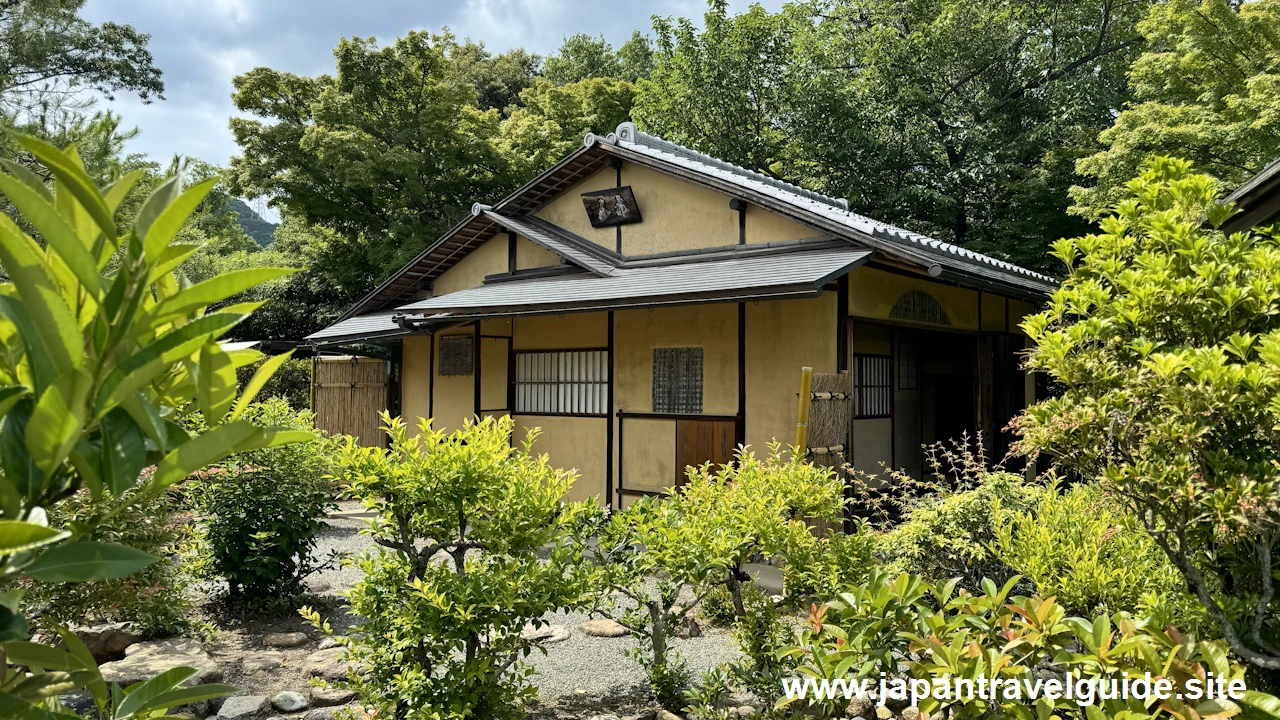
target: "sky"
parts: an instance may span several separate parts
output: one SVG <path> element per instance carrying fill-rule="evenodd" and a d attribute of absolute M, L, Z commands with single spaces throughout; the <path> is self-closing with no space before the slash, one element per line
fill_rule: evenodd
<path fill-rule="evenodd" d="M 166 99 L 147 104 L 123 93 L 100 106 L 120 113 L 124 125 L 140 128 L 140 135 L 125 148 L 164 161 L 178 153 L 221 165 L 238 152 L 226 122 L 236 111 L 230 100 L 233 77 L 260 65 L 305 76 L 334 72 L 332 50 L 342 36 L 375 37 L 384 44 L 411 30 L 437 30 L 446 25 L 459 37 L 479 41 L 496 54 L 517 45 L 545 56 L 557 48 L 565 36 L 580 32 L 604 36 L 617 47 L 628 39 L 635 28 L 650 32 L 652 15 L 702 18 L 705 0 L 452 0 L 88 0 L 83 13 L 88 20 L 127 23 L 152 36 L 148 46 L 163 74 Z M 747 0 L 733 0 L 730 4 L 737 12 L 747 9 Z M 772 10 L 781 6 L 782 0 L 763 0 L 759 3 Z"/>

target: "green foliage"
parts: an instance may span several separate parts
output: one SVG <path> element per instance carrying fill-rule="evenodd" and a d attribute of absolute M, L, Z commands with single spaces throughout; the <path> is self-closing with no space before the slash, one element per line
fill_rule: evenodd
<path fill-rule="evenodd" d="M 497 146 L 521 176 L 533 176 L 581 145 L 586 132 L 607 134 L 629 118 L 636 90 L 632 83 L 608 78 L 590 78 L 569 84 L 557 85 L 539 77 L 534 86 L 520 93 L 523 106 L 513 111 L 510 117 L 502 123 Z"/>
<path fill-rule="evenodd" d="M 113 93 L 123 90 L 135 93 L 144 101 L 160 97 L 164 89 L 160 70 L 155 67 L 146 46 L 150 37 L 130 26 L 107 21 L 97 26 L 80 16 L 86 0 L 19 0 L 0 5 L 0 77 L 0 99 L 7 110 L 36 107 L 69 87 L 95 91 L 110 99 Z"/>
<path fill-rule="evenodd" d="M 402 421 L 383 414 L 391 439 L 390 448 L 361 448 L 349 440 L 340 466 L 346 492 L 377 514 L 368 531 L 381 549 L 367 553 L 356 562 L 365 575 L 348 595 L 351 611 L 363 619 L 346 642 L 348 658 L 362 670 L 343 683 L 355 689 L 365 710 L 386 716 L 508 718 L 522 716 L 522 703 L 533 695 L 522 660 L 535 646 L 521 634 L 527 623 L 540 624 L 547 612 L 581 606 L 596 583 L 596 572 L 583 556 L 587 536 L 598 523 L 600 512 L 594 503 L 565 503 L 561 499 L 575 479 L 571 473 L 555 469 L 530 451 L 536 432 L 513 448 L 511 418 L 487 418 L 446 435 L 423 420 L 418 433 L 410 437 Z"/>
<path fill-rule="evenodd" d="M 186 486 L 187 498 L 198 520 L 190 572 L 200 578 L 226 580 L 230 602 L 234 606 L 291 611 L 304 591 L 302 580 L 325 564 L 314 552 L 326 513 L 334 507 L 335 487 L 331 477 L 340 442 L 314 431 L 314 415 L 308 410 L 294 411 L 285 399 L 277 397 L 249 406 L 242 415 L 248 421 L 314 433 L 311 441 L 236 453 L 196 474 Z"/>
<path fill-rule="evenodd" d="M 86 688 L 95 704 L 97 720 L 163 720 L 174 717 L 168 710 L 232 694 L 238 690 L 231 686 L 217 683 L 193 684 L 192 679 L 197 673 L 196 669 L 188 667 L 173 668 L 149 680 L 124 688 L 113 683 L 109 692 L 96 663 L 84 644 L 72 633 L 59 629 L 61 639 L 68 649 L 64 652 L 33 643 L 7 643 L 6 648 L 11 663 L 58 668 L 57 674 L 66 682 L 73 682 Z M 55 693 L 66 691 L 66 684 L 53 691 L 55 696 L 44 699 L 43 689 L 36 688 L 0 695 L 0 709 L 5 717 L 17 720 L 70 720 L 77 717 L 59 701 Z M 0 665 L 0 683 L 11 684 L 22 678 L 21 674 L 8 674 Z M 47 710 L 38 710 L 23 702 L 43 700 Z"/>
<path fill-rule="evenodd" d="M 799 542 L 789 549 L 784 570 L 784 592 L 787 599 L 793 602 L 803 602 L 813 598 L 832 597 L 843 588 L 865 581 L 868 570 L 876 565 L 877 559 L 873 556 L 880 541 L 867 523 L 859 523 L 851 533 L 830 532 L 821 537 L 798 538 Z"/>
<path fill-rule="evenodd" d="M 1095 219 L 1108 213 L 1113 203 L 1127 196 L 1126 187 L 1145 161 L 1160 154 L 1188 158 L 1198 167 L 1234 186 L 1248 179 L 1280 154 L 1280 34 L 1280 1 L 1237 2 L 1233 0 L 1175 0 L 1154 5 L 1138 27 L 1147 42 L 1147 50 L 1133 65 L 1129 75 L 1134 98 L 1098 138 L 1106 149 L 1078 161 L 1078 171 L 1096 182 L 1092 187 L 1072 187 L 1075 211 Z"/>
<path fill-rule="evenodd" d="M 1234 652 L 1255 666 L 1280 668 L 1275 639 L 1271 552 L 1280 520 L 1280 492 L 1275 477 L 1280 385 L 1280 243 L 1267 231 L 1226 235 L 1215 229 L 1232 210 L 1215 202 L 1215 180 L 1192 172 L 1189 162 L 1157 158 L 1129 186 L 1130 196 L 1101 221 L 1101 233 L 1058 242 L 1054 251 L 1070 271 L 1043 313 L 1026 318 L 1022 327 L 1035 344 L 1026 365 L 1060 385 L 1062 394 L 1036 404 L 1015 421 L 1024 454 L 1046 453 L 1050 461 L 1081 476 L 1096 479 L 1133 514 L 1175 566 Z"/>
<path fill-rule="evenodd" d="M 190 519 L 173 493 L 167 492 L 149 500 L 144 506 L 129 504 L 107 523 L 94 527 L 85 537 L 89 540 L 122 544 L 163 558 L 133 575 L 117 579 L 80 583 L 27 583 L 24 602 L 38 613 L 37 625 L 45 635 L 53 635 L 54 625 L 86 625 L 115 622 L 131 622 L 143 636 L 166 636 L 176 634 L 203 634 L 207 630 L 191 618 L 192 604 L 187 592 L 189 577 L 174 557 L 190 536 Z M 100 496 L 96 501 L 88 490 L 82 490 L 49 510 L 50 525 L 65 527 L 78 523 L 85 524 L 110 510 L 112 498 Z"/>
<path fill-rule="evenodd" d="M 1144 675 L 1168 678 L 1176 693 L 1188 691 L 1188 680 L 1204 681 L 1206 670 L 1227 679 L 1244 679 L 1245 667 L 1228 659 L 1225 644 L 1214 641 L 1197 642 L 1194 637 L 1134 620 L 1124 613 L 1086 618 L 1068 616 L 1065 609 L 1051 598 L 1012 596 L 1016 577 L 999 587 L 984 578 L 980 594 L 956 593 L 957 580 L 935 585 L 909 573 L 895 577 L 876 571 L 865 585 L 856 586 L 825 607 L 815 608 L 797 642 L 782 655 L 800 662 L 800 674 L 818 679 L 857 678 L 903 677 L 899 665 L 906 663 L 905 680 L 954 683 L 957 678 L 1000 678 L 1004 683 L 995 698 L 923 699 L 918 705 L 922 715 L 973 718 L 999 715 L 1028 720 L 1039 717 L 1083 717 L 1087 715 L 1073 698 L 1028 698 L 1022 688 L 1011 698 L 1009 680 L 1034 682 L 1033 669 L 1047 667 L 1081 678 L 1117 679 Z M 1089 718 L 1153 718 L 1166 714 L 1191 720 L 1240 714 L 1241 707 L 1228 699 L 1192 700 L 1179 697 L 1149 707 L 1140 699 L 1101 699 L 1086 713 Z M 839 716 L 848 700 L 809 701 L 808 713 L 820 717 Z M 1270 714 L 1278 699 L 1256 691 L 1247 691 L 1243 704 Z"/>
<path fill-rule="evenodd" d="M 343 39 L 335 50 L 336 75 L 308 78 L 260 67 L 236 78 L 233 99 L 238 110 L 252 117 L 232 118 L 230 126 L 243 154 L 231 161 L 230 179 L 233 192 L 246 197 L 266 196 L 283 211 L 335 232 L 324 251 L 324 277 L 342 292 L 363 293 L 420 251 L 467 212 L 474 200 L 501 195 L 517 184 L 492 142 L 498 133 L 499 113 L 477 109 L 475 88 L 453 80 L 454 65 L 446 53 L 448 38 L 413 31 L 386 47 L 377 47 L 371 39 Z"/>
<path fill-rule="evenodd" d="M 632 82 L 649 76 L 652 70 L 653 52 L 649 39 L 637 30 L 625 44 L 615 52 L 612 46 L 602 36 L 595 38 L 579 33 L 565 38 L 558 51 L 546 59 L 542 73 L 548 81 L 558 85 L 575 83 L 594 78 L 612 79 Z"/>
<path fill-rule="evenodd" d="M 183 191 L 180 176 L 161 184 L 142 206 L 133 225 L 118 225 L 112 216 L 141 173 L 132 173 L 105 190 L 94 186 L 73 149 L 62 151 L 30 137 L 20 142 L 56 178 L 52 192 L 36 175 L 10 163 L 0 178 L 0 189 L 44 240 L 40 245 L 7 216 L 0 216 L 0 261 L 11 280 L 0 286 L 0 466 L 0 576 L 56 583 L 113 580 L 134 574 L 158 560 L 157 556 L 122 544 L 88 539 L 129 507 L 143 508 L 193 472 L 232 453 L 280 445 L 309 437 L 304 433 L 256 425 L 239 416 L 273 368 L 264 366 L 241 394 L 234 385 L 235 368 L 256 359 L 256 353 L 226 353 L 217 340 L 252 311 L 250 306 L 207 307 L 285 271 L 273 269 L 231 274 L 192 286 L 182 286 L 171 271 L 194 249 L 173 240 L 214 184 L 210 180 Z M 82 662 L 65 653 L 28 642 L 20 589 L 0 594 L 0 641 L 7 656 L 0 692 L 11 717 L 33 702 L 95 681 Z M 61 528 L 49 526 L 49 509 L 85 488 L 103 512 Z M 207 432 L 190 433 L 176 422 L 189 407 L 200 408 L 211 421 Z M 56 662 L 27 662 L 22 651 L 59 653 Z M 28 677 L 13 672 L 15 664 L 46 669 Z M 101 714 L 106 690 L 92 686 Z"/>
<path fill-rule="evenodd" d="M 1113 110 L 1128 98 L 1126 73 L 1142 42 L 1134 27 L 1153 2 L 953 0 L 911 4 L 892 0 L 834 0 L 789 4 L 776 14 L 757 6 L 733 16 L 724 0 L 716 0 L 702 21 L 659 19 L 655 22 L 657 59 L 649 81 L 641 82 L 634 115 L 642 129 L 752 169 L 850 200 L 852 209 L 1033 267 L 1047 264 L 1046 247 L 1065 232 L 1083 232 L 1086 224 L 1067 215 L 1066 191 L 1075 181 L 1074 160 L 1096 150 L 1095 135 L 1110 125 Z"/>
<path fill-rule="evenodd" d="M 997 522 L 992 550 L 1003 563 L 1033 583 L 1039 596 L 1053 597 L 1069 611 L 1089 615 L 1138 610 L 1147 594 L 1172 601 L 1186 586 L 1163 553 L 1123 507 L 1103 494 L 1095 484 L 1079 484 L 1064 491 L 1054 480 L 1046 487 L 1038 489 L 1029 509 L 1019 512 L 1006 512 Z M 1185 628 L 1184 622 L 1169 623 Z"/>
<path fill-rule="evenodd" d="M 876 536 L 876 556 L 889 567 L 914 573 L 936 580 L 958 576 L 966 588 L 977 589 L 980 580 L 988 576 L 1002 583 L 1015 573 L 992 548 L 997 528 L 1002 524 L 1005 513 L 1025 511 L 1034 500 L 1036 492 L 1022 476 L 986 466 L 979 447 L 976 453 L 963 439 L 950 449 L 938 444 L 925 449 L 931 476 L 920 482 L 902 472 L 888 472 L 888 487 L 863 486 L 862 494 L 883 499 L 870 501 L 881 521 L 888 525 L 893 515 L 900 515 L 901 520 Z"/>

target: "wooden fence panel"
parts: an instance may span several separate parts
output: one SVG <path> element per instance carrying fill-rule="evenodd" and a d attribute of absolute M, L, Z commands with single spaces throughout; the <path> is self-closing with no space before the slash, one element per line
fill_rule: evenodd
<path fill-rule="evenodd" d="M 319 358 L 315 368 L 314 383 L 316 424 L 318 428 L 333 434 L 348 434 L 354 436 L 362 446 L 385 447 L 386 437 L 379 414 L 387 409 L 388 393 L 387 362 L 376 358 L 343 356 Z"/>

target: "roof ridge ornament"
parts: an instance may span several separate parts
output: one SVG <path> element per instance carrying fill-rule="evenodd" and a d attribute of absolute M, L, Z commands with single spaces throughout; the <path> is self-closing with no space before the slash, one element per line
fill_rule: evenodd
<path fill-rule="evenodd" d="M 492 210 L 492 206 L 476 202 L 471 206 L 471 214 L 474 216 L 478 216 L 486 211 Z"/>

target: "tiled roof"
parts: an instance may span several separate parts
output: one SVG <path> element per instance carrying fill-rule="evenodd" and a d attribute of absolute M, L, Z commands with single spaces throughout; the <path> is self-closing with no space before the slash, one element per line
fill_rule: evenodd
<path fill-rule="evenodd" d="M 846 200 L 828 196 L 764 175 L 639 131 L 633 123 L 627 122 L 618 126 L 617 131 L 604 138 L 588 137 L 588 142 L 598 140 L 688 169 L 694 172 L 712 176 L 751 191 L 764 194 L 808 212 L 824 217 L 865 235 L 882 238 L 937 258 L 939 262 L 953 262 L 959 260 L 964 263 L 985 265 L 1005 273 L 1023 277 L 1052 288 L 1057 283 L 1053 278 L 989 256 L 947 243 L 851 212 Z"/>
<path fill-rule="evenodd" d="M 399 312 L 393 311 L 371 313 L 348 318 L 306 337 L 305 340 L 321 344 L 373 337 L 387 337 L 408 334 L 393 319 Z"/>

